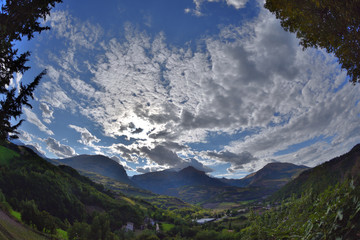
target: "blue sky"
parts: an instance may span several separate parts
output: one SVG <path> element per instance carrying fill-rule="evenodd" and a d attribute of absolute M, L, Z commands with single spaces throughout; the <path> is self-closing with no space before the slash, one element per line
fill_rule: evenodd
<path fill-rule="evenodd" d="M 360 141 L 359 97 L 360 93 L 359 87 L 346 82 L 346 72 L 341 70 L 335 58 L 323 50 L 310 49 L 303 51 L 294 35 L 284 31 L 277 20 L 263 6 L 264 1 L 240 0 L 211 0 L 105 1 L 66 0 L 56 6 L 44 24 L 49 25 L 51 30 L 36 36 L 32 41 L 19 43 L 20 49 L 30 50 L 32 55 L 29 63 L 33 68 L 23 76 L 16 76 L 13 85 L 21 81 L 25 82 L 46 67 L 48 72 L 35 92 L 35 99 L 32 103 L 34 109 L 25 109 L 22 117 L 26 120 L 21 127 L 21 141 L 33 145 L 41 152 L 51 158 L 71 157 L 80 154 L 102 154 L 113 158 L 125 167 L 129 175 L 172 168 L 178 169 L 191 165 L 206 171 L 213 176 L 238 178 L 258 169 L 270 162 L 277 161 L 314 166 L 346 152 Z"/>

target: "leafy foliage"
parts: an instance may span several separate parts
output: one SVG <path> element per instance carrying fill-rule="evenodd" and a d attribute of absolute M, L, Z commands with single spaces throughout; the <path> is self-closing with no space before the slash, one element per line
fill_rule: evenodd
<path fill-rule="evenodd" d="M 343 69 L 346 69 L 351 81 L 355 83 L 360 81 L 360 19 L 359 15 L 360 9 L 360 4 L 358 0 L 345 0 L 341 1 L 331 0 L 305 0 L 299 1 L 277 0 L 266 0 L 265 7 L 277 16 L 276 17 L 281 20 L 282 27 L 287 31 L 296 33 L 296 37 L 300 39 L 300 43 L 304 48 L 313 47 L 325 48 L 330 53 L 334 53 L 338 59 Z"/>
<path fill-rule="evenodd" d="M 250 219 L 250 225 L 241 231 L 243 239 L 337 239 L 354 239 L 358 236 L 360 227 L 360 187 L 354 185 L 353 181 L 345 181 L 344 183 L 338 184 L 334 187 L 330 187 L 325 191 L 319 195 L 317 195 L 310 191 L 306 192 L 302 197 L 298 198 L 292 197 L 289 201 L 285 202 L 277 209 L 269 211 L 262 215 L 251 214 Z"/>
<path fill-rule="evenodd" d="M 30 107 L 32 106 L 28 103 L 29 97 L 33 98 L 33 93 L 41 78 L 46 74 L 45 70 L 38 74 L 30 84 L 26 85 L 21 84 L 19 89 L 9 86 L 13 78 L 15 73 L 23 73 L 30 68 L 25 65 L 30 55 L 29 51 L 19 54 L 15 46 L 15 41 L 21 41 L 24 36 L 29 40 L 33 38 L 35 33 L 40 33 L 44 30 L 48 30 L 49 27 L 40 25 L 39 18 L 44 19 L 49 14 L 51 9 L 58 3 L 62 2 L 62 0 L 44 0 L 40 1 L 24 0 L 19 1 L 7 0 L 2 4 L 0 14 L 0 103 L 1 107 L 0 112 L 0 140 L 4 140 L 8 138 L 10 134 L 17 134 L 16 130 L 22 122 L 22 120 L 13 126 L 11 122 L 12 118 L 17 119 L 21 114 L 23 105 Z M 12 139 L 17 137 L 15 135 L 11 135 Z"/>
<path fill-rule="evenodd" d="M 34 225 L 39 231 L 43 231 L 48 232 L 54 234 L 56 229 L 55 218 L 45 211 L 40 211 L 37 206 L 33 200 L 29 201 L 23 201 L 21 205 L 21 220 L 30 225 Z"/>

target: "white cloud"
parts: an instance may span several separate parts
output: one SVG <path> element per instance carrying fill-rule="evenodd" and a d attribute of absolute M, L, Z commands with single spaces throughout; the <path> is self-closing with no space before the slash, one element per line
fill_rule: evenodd
<path fill-rule="evenodd" d="M 232 152 L 226 151 L 219 151 L 221 152 L 213 151 L 208 151 L 202 154 L 204 156 L 211 159 L 215 159 L 221 162 L 227 163 L 231 163 L 231 167 L 227 170 L 232 173 L 238 171 L 236 170 L 240 170 L 244 169 L 244 165 L 255 162 L 259 160 L 255 157 L 249 152 L 245 151 L 237 154 Z"/>
<path fill-rule="evenodd" d="M 50 26 L 53 32 L 55 32 L 58 38 L 65 38 L 70 40 L 72 47 L 76 47 L 79 46 L 84 47 L 88 49 L 94 49 L 94 45 L 98 42 L 103 33 L 102 28 L 98 25 L 91 24 L 90 22 L 81 22 L 77 19 L 68 14 L 68 12 L 64 11 L 55 11 L 47 18 L 47 22 L 50 22 Z"/>
<path fill-rule="evenodd" d="M 77 126 L 73 125 L 69 125 L 70 128 L 74 128 L 73 129 L 81 134 L 81 140 L 79 140 L 79 142 L 85 145 L 90 146 L 95 146 L 93 145 L 94 141 L 96 143 L 100 142 L 100 139 L 99 139 L 88 131 L 86 128 L 84 128 Z"/>
<path fill-rule="evenodd" d="M 334 91 L 345 78 L 345 73 L 340 71 L 339 67 L 334 57 L 322 51 L 311 50 L 303 51 L 297 46 L 293 36 L 283 33 L 278 23 L 273 17 L 263 13 L 255 24 L 255 37 L 250 42 L 245 41 L 246 47 L 252 51 L 251 57 L 255 64 L 270 73 L 270 85 L 257 91 L 266 91 L 261 94 L 261 99 L 251 98 L 246 98 L 257 103 L 257 108 L 269 107 L 273 108 L 268 114 L 263 111 L 252 111 L 251 125 L 264 119 L 263 127 L 259 133 L 240 141 L 235 141 L 225 149 L 235 152 L 248 151 L 254 153 L 258 158 L 263 159 L 274 157 L 273 154 L 290 146 L 318 137 L 336 137 L 330 144 L 322 143 L 321 148 L 316 144 L 298 151 L 302 158 L 296 157 L 292 154 L 275 158 L 294 163 L 305 163 L 310 166 L 314 166 L 334 156 L 333 148 L 338 149 L 337 153 L 343 153 L 348 150 L 349 146 L 359 141 L 360 137 L 346 138 L 358 128 L 359 120 L 358 114 L 359 108 L 356 104 L 359 99 L 358 90 L 349 85 L 338 91 Z M 345 148 L 333 144 L 339 135 Z M 273 113 L 279 113 L 278 119 L 273 119 Z M 276 126 L 267 125 L 270 119 Z M 332 151 L 333 154 L 324 154 Z M 261 167 L 260 163 L 255 169 Z M 343 124 L 349 120 L 349 124 Z"/>
<path fill-rule="evenodd" d="M 51 59 L 56 62 L 51 71 L 51 76 L 54 81 L 42 83 L 43 95 L 41 99 L 53 108 L 77 110 L 102 129 L 105 135 L 114 138 L 122 136 L 135 140 L 133 144 L 127 146 L 118 144 L 109 148 L 127 160 L 135 162 L 137 158 L 147 157 L 150 165 L 143 171 L 181 164 L 185 161 L 179 157 L 179 152 L 187 152 L 182 148 L 191 142 L 206 142 L 209 133 L 221 133 L 231 135 L 236 132 L 255 130 L 250 137 L 232 142 L 221 151 L 207 153 L 208 161 L 214 158 L 218 161 L 232 163 L 230 171 L 236 171 L 242 168 L 249 169 L 257 169 L 273 158 L 277 160 L 316 164 L 327 159 L 332 154 L 323 154 L 335 146 L 344 149 L 360 140 L 357 135 L 359 123 L 358 89 L 348 85 L 341 89 L 337 89 L 345 79 L 346 73 L 341 72 L 334 56 L 318 50 L 302 51 L 294 35 L 284 32 L 277 19 L 262 9 L 258 18 L 240 27 L 234 26 L 223 27 L 219 36 L 204 37 L 201 47 L 194 51 L 187 47 L 179 48 L 167 44 L 163 32 L 152 38 L 144 32 L 138 31 L 128 24 L 125 28 L 125 40 L 114 39 L 102 42 L 103 54 L 99 54 L 80 71 L 75 59 L 80 59 L 81 55 L 71 45 L 66 53 L 70 53 L 71 57 L 62 56 Z M 328 143 L 315 144 L 298 151 L 302 158 L 293 158 L 292 154 L 276 157 L 275 153 L 288 147 L 320 136 L 334 138 Z M 82 136 L 82 142 L 89 144 L 99 140 L 86 129 L 75 126 L 73 128 L 82 134 L 86 132 L 88 136 Z M 90 48 L 88 44 L 83 43 L 80 38 L 65 34 L 63 30 L 57 30 L 72 43 Z M 227 4 L 237 8 L 243 7 L 246 1 L 227 1 Z M 168 142 L 178 144 L 179 148 L 169 147 Z M 196 7 L 200 7 L 204 1 L 195 1 Z M 82 71 L 86 71 L 86 78 L 82 76 Z M 93 77 L 85 82 L 89 75 Z"/>
<path fill-rule="evenodd" d="M 232 6 L 236 8 L 237 9 L 243 8 L 245 7 L 247 2 L 249 1 L 247 0 L 226 0 L 226 3 L 230 6 Z"/>
<path fill-rule="evenodd" d="M 124 167 L 125 170 L 130 171 L 137 171 L 131 167 L 126 163 L 128 162 L 122 161 L 119 157 L 115 156 L 112 156 L 111 159 L 117 162 Z"/>
<path fill-rule="evenodd" d="M 50 137 L 46 139 L 45 142 L 47 145 L 47 149 L 59 157 L 64 158 L 75 156 L 76 154 L 75 150 L 69 146 L 65 145 L 62 144 L 53 138 Z"/>
<path fill-rule="evenodd" d="M 53 111 L 46 103 L 42 102 L 40 104 L 40 110 L 42 111 L 42 115 L 44 122 L 48 123 L 49 124 L 50 124 L 52 119 L 54 118 L 53 115 Z"/>
<path fill-rule="evenodd" d="M 25 131 L 21 130 L 20 129 L 18 136 L 20 140 L 28 142 L 32 140 L 33 138 L 31 134 Z"/>
<path fill-rule="evenodd" d="M 33 142 L 30 144 L 29 145 L 36 149 L 36 151 L 42 155 L 43 156 L 47 155 L 46 154 L 42 149 L 41 145 L 40 144 L 35 142 L 35 143 Z"/>
<path fill-rule="evenodd" d="M 48 81 L 44 81 L 41 85 L 40 87 L 44 94 L 42 96 L 41 101 L 48 103 L 48 104 L 54 108 L 65 109 L 71 107 L 72 107 L 73 102 L 71 98 L 66 94 L 64 89 L 61 88 L 61 86 L 54 82 Z"/>
<path fill-rule="evenodd" d="M 202 16 L 203 14 L 201 10 L 201 6 L 205 3 L 203 2 L 224 2 L 229 6 L 233 7 L 236 9 L 240 9 L 245 7 L 248 0 L 193 0 L 193 1 L 195 5 L 195 9 L 186 8 L 184 11 L 186 12 L 184 13 L 191 13 L 197 16 Z"/>
<path fill-rule="evenodd" d="M 25 113 L 27 121 L 35 125 L 42 131 L 49 135 L 54 135 L 54 133 L 44 125 L 41 121 L 37 116 L 37 115 L 30 110 L 31 109 L 25 108 L 23 110 L 24 114 Z"/>

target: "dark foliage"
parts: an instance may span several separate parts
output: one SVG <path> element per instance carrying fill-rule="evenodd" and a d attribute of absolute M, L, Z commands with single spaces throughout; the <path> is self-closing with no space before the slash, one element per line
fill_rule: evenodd
<path fill-rule="evenodd" d="M 30 55 L 29 51 L 19 54 L 15 46 L 16 41 L 20 41 L 25 37 L 29 40 L 33 38 L 35 33 L 40 33 L 44 30 L 48 30 L 49 27 L 40 25 L 39 19 L 46 19 L 47 14 L 50 14 L 50 10 L 58 3 L 62 2 L 62 0 L 7 0 L 2 4 L 0 14 L 0 103 L 1 107 L 0 112 L 0 140 L 4 140 L 10 137 L 15 139 L 17 133 L 16 129 L 19 127 L 23 120 L 13 125 L 10 123 L 12 119 L 18 120 L 22 112 L 22 106 L 32 107 L 28 102 L 29 98 L 33 98 L 33 92 L 35 88 L 39 83 L 40 79 L 46 74 L 46 69 L 37 75 L 31 83 L 26 85 L 21 84 L 19 89 L 9 86 L 13 78 L 15 73 L 23 73 L 30 68 L 25 65 Z"/>
<path fill-rule="evenodd" d="M 330 53 L 334 53 L 343 69 L 346 69 L 351 82 L 355 83 L 360 81 L 360 19 L 359 15 L 360 9 L 360 2 L 357 0 L 305 0 L 299 1 L 277 0 L 266 0 L 265 7 L 277 16 L 276 17 L 281 20 L 282 27 L 287 31 L 296 33 L 296 37 L 300 39 L 300 43 L 304 48 L 311 47 L 318 47 L 326 49 Z"/>

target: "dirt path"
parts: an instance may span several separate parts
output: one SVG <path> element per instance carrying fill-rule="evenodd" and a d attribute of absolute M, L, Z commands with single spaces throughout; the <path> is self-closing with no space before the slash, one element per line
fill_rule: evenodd
<path fill-rule="evenodd" d="M 11 217 L 6 214 L 5 212 L 0 209 L 0 240 L 32 240 L 42 240 L 49 239 L 48 237 L 44 236 L 40 233 L 37 233 L 32 229 L 23 225 Z"/>
<path fill-rule="evenodd" d="M 0 220 L 2 220 L 16 227 L 17 228 L 22 228 L 23 226 L 19 223 L 17 222 L 6 214 L 1 210 L 0 211 Z M 13 235 L 0 223 L 0 231 L 3 236 L 6 239 L 12 240 L 15 239 Z"/>

